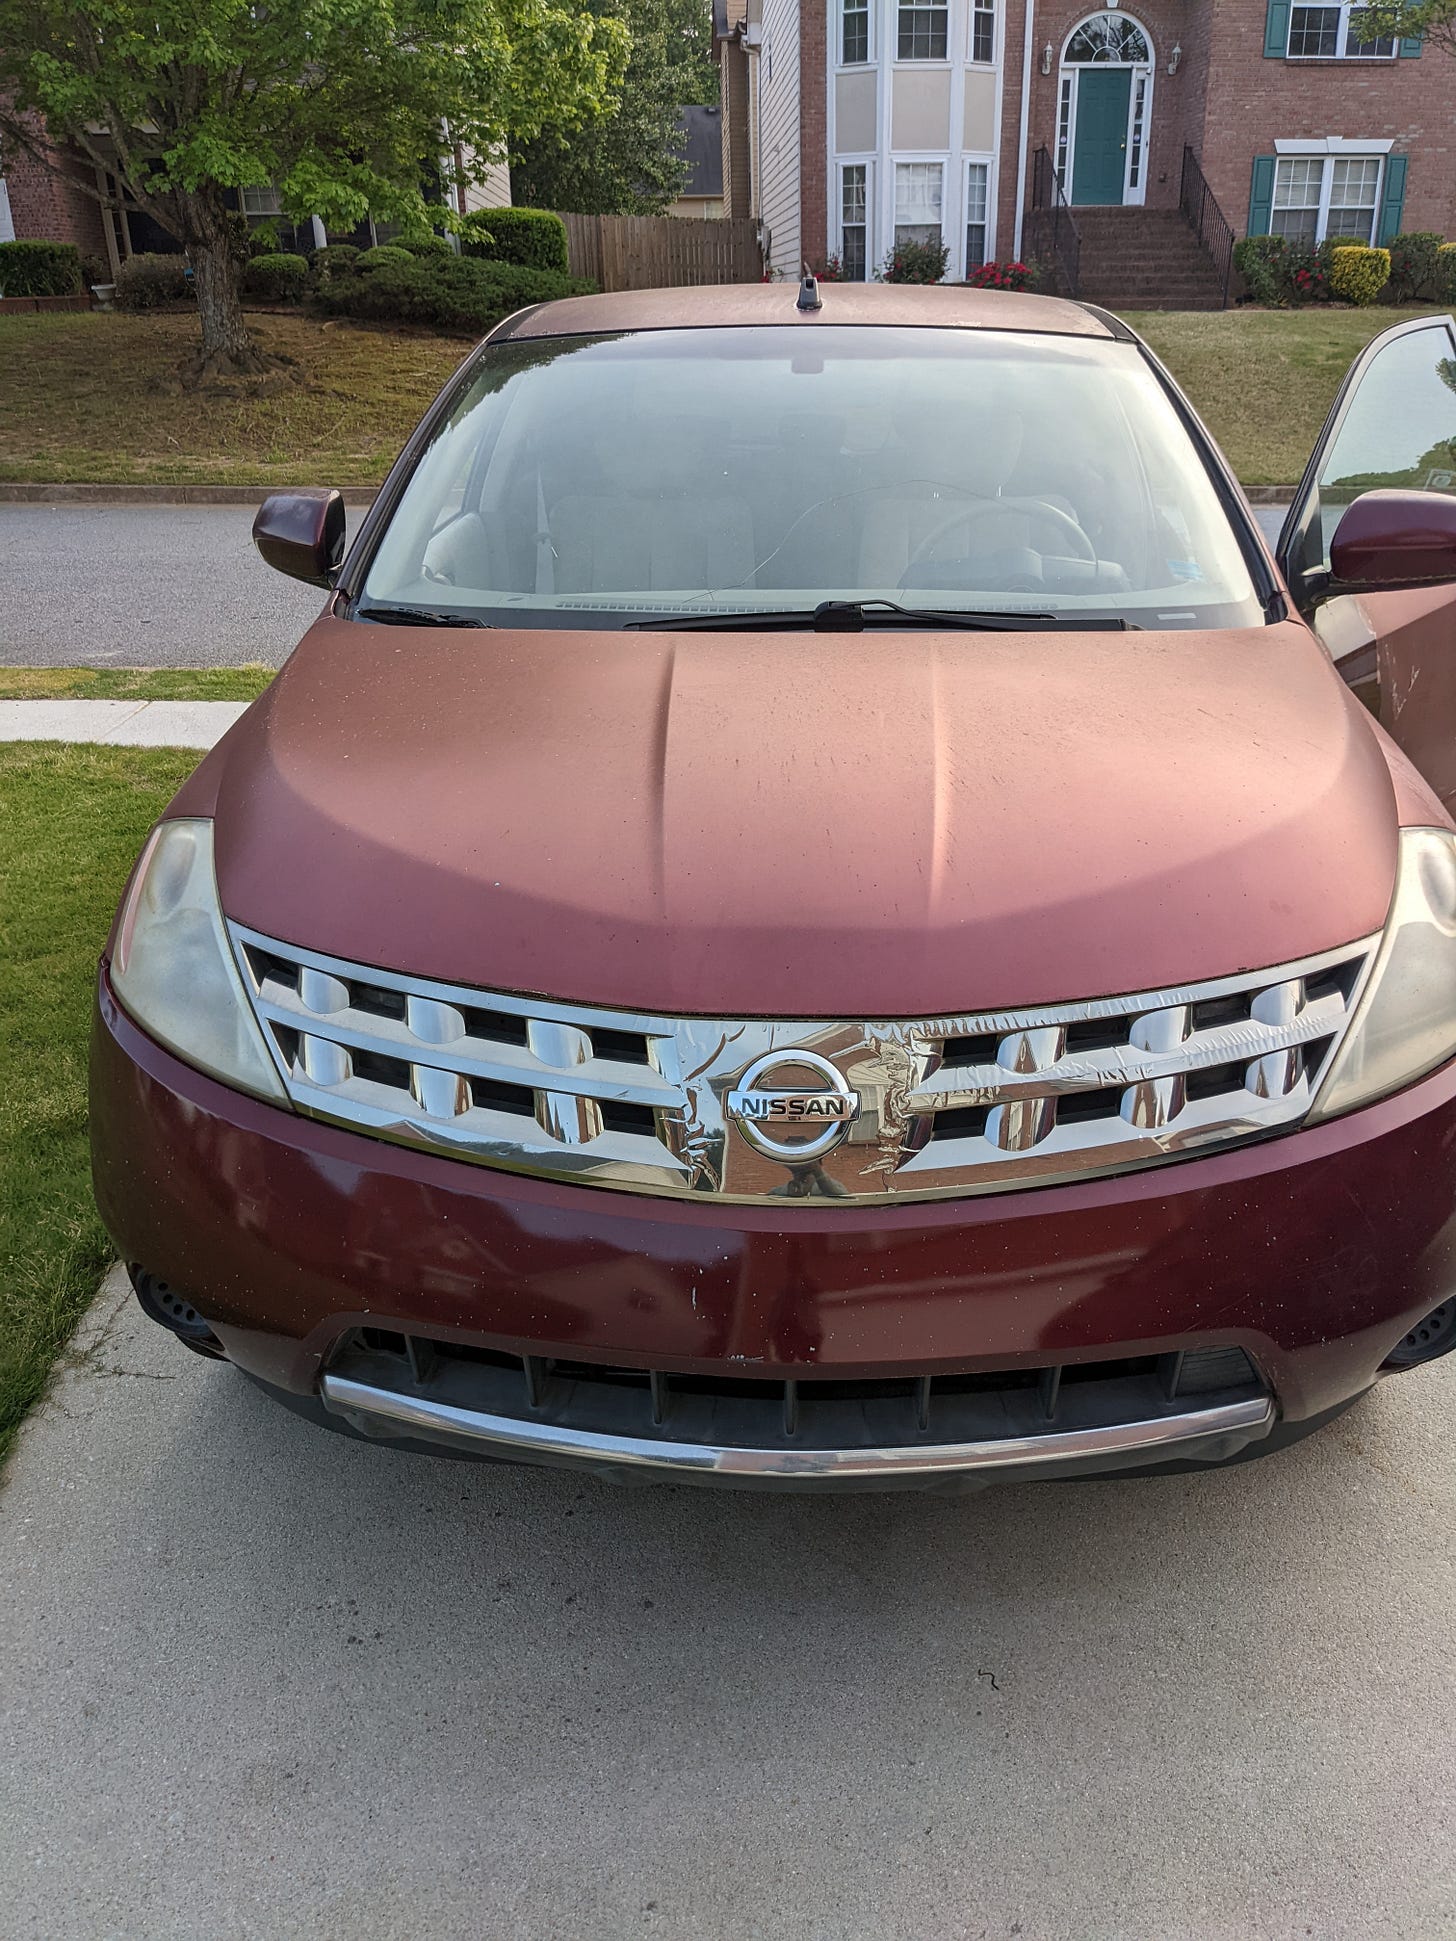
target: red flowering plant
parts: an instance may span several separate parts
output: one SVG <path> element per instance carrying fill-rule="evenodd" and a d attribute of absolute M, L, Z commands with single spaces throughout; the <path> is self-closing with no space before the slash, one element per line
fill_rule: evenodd
<path fill-rule="evenodd" d="M 1033 280 L 1033 269 L 1022 261 L 1002 262 L 991 261 L 981 264 L 969 274 L 966 280 L 971 287 L 1017 291 L 1029 289 Z"/>
<path fill-rule="evenodd" d="M 818 281 L 837 282 L 844 280 L 844 272 L 840 256 L 836 253 L 827 257 L 822 268 L 818 273 Z"/>

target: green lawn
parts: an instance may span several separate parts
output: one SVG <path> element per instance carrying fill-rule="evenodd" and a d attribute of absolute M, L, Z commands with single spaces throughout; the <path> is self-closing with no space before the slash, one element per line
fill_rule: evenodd
<path fill-rule="evenodd" d="M 219 701 L 252 700 L 269 684 L 276 670 L 261 664 L 248 664 L 240 667 L 197 669 L 113 668 L 41 668 L 0 666 L 0 700 L 65 698 L 72 699 L 171 699 Z"/>
<path fill-rule="evenodd" d="M 268 396 L 183 397 L 166 390 L 167 375 L 194 343 L 196 320 L 186 315 L 61 314 L 0 317 L 0 481 L 376 485 L 426 405 L 468 349 L 465 341 L 298 317 L 256 316 L 252 324 L 264 345 L 295 358 L 308 382 Z M 1420 311 L 1378 308 L 1130 314 L 1129 319 L 1172 368 L 1247 485 L 1295 481 L 1341 378 L 1357 351 L 1377 332 Z"/>
<path fill-rule="evenodd" d="M 1127 320 L 1170 369 L 1210 428 L 1243 485 L 1292 484 L 1298 480 L 1342 378 L 1356 355 L 1374 335 L 1400 321 L 1436 313 L 1427 308 L 1376 307 L 1361 310 L 1313 308 L 1295 311 L 1237 310 L 1209 313 L 1155 312 L 1127 313 Z"/>
<path fill-rule="evenodd" d="M 126 876 L 152 822 L 199 758 L 194 751 L 0 743 L 0 1057 L 6 1077 L 0 1092 L 0 1457 L 25 1412 L 42 1391 L 52 1364 L 96 1291 L 110 1254 L 91 1202 L 87 1140 L 86 1074 L 89 1013 L 96 962 Z"/>

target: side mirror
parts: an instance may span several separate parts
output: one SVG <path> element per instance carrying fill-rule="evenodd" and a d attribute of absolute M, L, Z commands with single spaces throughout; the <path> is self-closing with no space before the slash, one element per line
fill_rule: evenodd
<path fill-rule="evenodd" d="M 263 502 L 253 522 L 252 539 L 264 560 L 281 573 L 323 588 L 331 587 L 344 555 L 345 509 L 342 493 L 333 489 L 309 489 L 273 493 Z"/>
<path fill-rule="evenodd" d="M 1331 574 L 1340 586 L 1373 590 L 1417 587 L 1456 579 L 1456 496 L 1421 490 L 1382 489 L 1365 492 L 1346 508 L 1331 542 Z"/>

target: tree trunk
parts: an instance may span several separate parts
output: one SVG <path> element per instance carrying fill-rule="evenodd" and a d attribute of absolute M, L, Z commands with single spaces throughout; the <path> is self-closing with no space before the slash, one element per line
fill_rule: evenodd
<path fill-rule="evenodd" d="M 252 348 L 243 314 L 241 300 L 241 271 L 232 237 L 226 230 L 192 240 L 189 246 L 201 328 L 203 362 L 246 369 Z"/>

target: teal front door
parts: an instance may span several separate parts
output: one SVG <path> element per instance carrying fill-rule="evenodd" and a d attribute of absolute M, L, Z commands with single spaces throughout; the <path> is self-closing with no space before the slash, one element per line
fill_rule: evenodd
<path fill-rule="evenodd" d="M 1071 200 L 1074 204 L 1123 204 L 1127 164 L 1127 139 L 1131 78 L 1130 69 L 1084 67 L 1077 81 Z"/>

